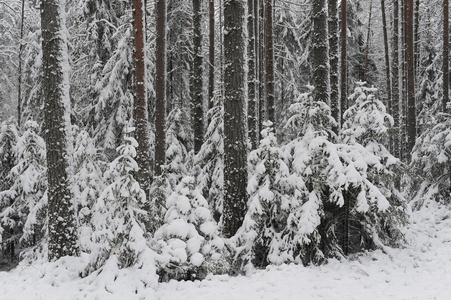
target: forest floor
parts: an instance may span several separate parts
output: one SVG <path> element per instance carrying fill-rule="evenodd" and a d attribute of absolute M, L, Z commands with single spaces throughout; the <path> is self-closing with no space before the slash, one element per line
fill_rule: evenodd
<path fill-rule="evenodd" d="M 160 283 L 155 289 L 136 286 L 135 272 L 115 273 L 116 281 L 112 284 L 111 276 L 99 276 L 96 280 L 82 279 L 75 275 L 80 269 L 80 261 L 68 259 L 62 264 L 34 264 L 30 266 L 22 265 L 9 272 L 0 272 L 0 299 L 43 299 L 47 300 L 74 299 L 159 299 L 166 300 L 197 299 L 231 300 L 276 299 L 286 300 L 293 299 L 366 299 L 389 300 L 404 299 L 451 299 L 451 208 L 430 201 L 419 211 L 412 213 L 410 225 L 406 229 L 407 246 L 400 249 L 386 249 L 385 253 L 379 250 L 362 254 L 350 260 L 343 261 L 331 260 L 325 265 L 317 267 L 304 267 L 295 265 L 271 266 L 247 276 L 230 277 L 226 276 L 209 276 L 204 281 Z"/>

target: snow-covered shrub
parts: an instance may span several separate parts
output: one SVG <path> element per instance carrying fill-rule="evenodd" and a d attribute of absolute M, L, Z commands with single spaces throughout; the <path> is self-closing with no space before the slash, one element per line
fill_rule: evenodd
<path fill-rule="evenodd" d="M 43 237 L 46 220 L 46 212 L 47 198 L 46 191 L 47 187 L 46 172 L 46 150 L 44 140 L 38 135 L 39 125 L 33 121 L 27 121 L 24 126 L 25 130 L 22 136 L 18 138 L 15 150 L 17 157 L 16 164 L 10 171 L 7 177 L 11 184 L 9 189 L 0 192 L 0 200 L 1 206 L 5 207 L 0 214 L 0 221 L 3 228 L 9 228 L 11 241 L 19 242 L 21 246 L 34 246 Z"/>
<path fill-rule="evenodd" d="M 194 166 L 200 169 L 197 176 L 197 179 L 199 186 L 208 202 L 214 218 L 216 222 L 220 222 L 220 218 L 222 214 L 223 204 L 223 160 L 224 148 L 223 141 L 224 137 L 223 128 L 223 106 L 214 106 L 208 113 L 208 119 L 211 120 L 206 133 L 204 142 L 199 152 L 196 156 Z"/>
<path fill-rule="evenodd" d="M 158 272 L 161 280 L 176 279 L 192 279 L 201 278 L 207 275 L 211 271 L 218 272 L 222 267 L 221 253 L 224 246 L 223 240 L 219 237 L 216 223 L 213 219 L 207 202 L 200 192 L 196 185 L 194 177 L 186 176 L 179 184 L 166 202 L 167 211 L 165 217 L 165 223 L 162 227 L 158 229 L 154 236 L 154 247 L 158 253 L 156 257 L 158 268 Z"/>
<path fill-rule="evenodd" d="M 130 132 L 126 132 L 123 145 L 119 146 L 117 150 L 119 155 L 110 165 L 105 177 L 110 180 L 109 184 L 102 193 L 94 205 L 92 213 L 93 232 L 92 237 L 93 242 L 89 265 L 86 271 L 90 272 L 101 268 L 111 260 L 116 262 L 119 268 L 125 268 L 133 266 L 145 273 L 147 277 L 152 278 L 156 276 L 155 269 L 154 254 L 147 244 L 147 235 L 145 231 L 146 212 L 142 209 L 146 201 L 145 193 L 134 178 L 133 173 L 139 168 L 135 160 L 137 141 L 133 138 L 126 135 Z"/>
<path fill-rule="evenodd" d="M 89 251 L 90 237 L 92 233 L 91 215 L 95 203 L 104 189 L 103 172 L 101 164 L 104 162 L 94 144 L 93 140 L 86 131 L 82 130 L 76 138 L 73 156 L 73 162 L 74 174 L 72 180 L 72 186 L 78 223 L 78 227 L 80 242 L 80 246 L 83 251 Z"/>
<path fill-rule="evenodd" d="M 299 259 L 301 244 L 298 233 L 304 229 L 300 227 L 299 212 L 301 215 L 305 187 L 302 179 L 290 174 L 287 164 L 287 156 L 278 145 L 273 132 L 272 123 L 268 121 L 264 124 L 265 128 L 262 132 L 262 139 L 258 148 L 250 153 L 249 157 L 250 171 L 247 190 L 249 195 L 249 209 L 246 215 L 242 226 L 233 239 L 236 245 L 238 264 L 246 264 L 251 263 L 255 266 L 260 267 L 265 266 L 270 263 L 279 264 L 291 262 Z"/>

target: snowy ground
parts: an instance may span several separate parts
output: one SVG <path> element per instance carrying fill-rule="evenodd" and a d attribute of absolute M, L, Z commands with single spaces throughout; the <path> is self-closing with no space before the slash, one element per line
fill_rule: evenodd
<path fill-rule="evenodd" d="M 346 300 L 357 299 L 369 300 L 374 299 L 451 299 L 451 208 L 441 207 L 435 203 L 429 203 L 422 211 L 413 213 L 406 235 L 409 246 L 403 249 L 389 249 L 388 254 L 377 251 L 365 254 L 352 261 L 341 262 L 334 260 L 321 267 L 283 266 L 273 266 L 245 277 L 211 276 L 200 282 L 172 282 L 160 284 L 155 290 L 137 285 L 134 271 L 115 271 L 117 278 L 113 285 L 105 276 L 95 280 L 90 278 L 80 279 L 72 274 L 77 274 L 81 264 L 69 258 L 64 265 L 46 265 L 21 266 L 8 273 L 0 271 L 0 299 L 56 299 L 162 299 L 166 300 L 193 299 L 234 300 L 243 299 L 247 300 L 260 299 L 342 299 Z"/>

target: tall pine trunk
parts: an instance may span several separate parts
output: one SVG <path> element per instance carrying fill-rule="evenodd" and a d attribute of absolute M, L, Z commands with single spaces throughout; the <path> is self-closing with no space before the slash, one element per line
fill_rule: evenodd
<path fill-rule="evenodd" d="M 337 0 L 329 0 L 329 42 L 330 71 L 330 86 L 331 90 L 330 95 L 330 103 L 332 116 L 338 123 L 339 119 L 339 52 L 338 54 L 339 47 L 338 24 L 338 13 Z M 335 128 L 335 132 L 338 132 L 338 128 Z"/>
<path fill-rule="evenodd" d="M 407 158 L 410 160 L 412 150 L 415 144 L 416 134 L 416 120 L 415 97 L 415 75 L 414 52 L 414 37 L 413 26 L 414 20 L 413 18 L 414 4 L 413 0 L 405 0 L 405 52 L 405 59 L 407 75 L 406 77 L 407 81 L 407 118 L 406 122 L 407 130 Z"/>
<path fill-rule="evenodd" d="M 315 101 L 321 101 L 325 103 L 329 103 L 329 91 L 330 93 L 329 73 L 328 38 L 327 25 L 327 11 L 326 0 L 314 0 L 312 6 L 313 30 L 312 44 L 313 52 L 312 62 L 313 74 L 313 83 L 315 87 L 314 96 Z"/>
<path fill-rule="evenodd" d="M 342 127 L 344 122 L 343 115 L 347 108 L 347 0 L 341 0 L 341 59 L 341 84 L 340 107 L 340 127 Z"/>
<path fill-rule="evenodd" d="M 384 45 L 385 59 L 386 82 L 387 94 L 387 98 L 388 108 L 389 114 L 392 114 L 393 107 L 391 91 L 391 85 L 390 64 L 389 44 L 387 30 L 387 25 L 385 9 L 385 0 L 381 0 L 381 10 L 383 26 Z"/>
<path fill-rule="evenodd" d="M 443 112 L 446 112 L 446 106 L 449 101 L 449 0 L 443 0 L 443 101 L 442 106 Z"/>
<path fill-rule="evenodd" d="M 48 232 L 49 236 L 48 249 L 48 257 L 50 261 L 69 255 L 78 255 L 75 214 L 69 184 L 67 154 L 67 128 L 70 124 L 69 113 L 70 106 L 69 91 L 69 66 L 67 46 L 67 31 L 65 23 L 65 0 L 43 0 L 41 4 L 42 57 L 43 80 L 42 93 L 44 100 L 45 128 L 48 188 Z"/>
<path fill-rule="evenodd" d="M 215 73 L 214 75 L 215 67 L 215 11 L 214 0 L 209 0 L 209 74 L 208 79 L 209 77 L 208 90 L 208 101 L 209 105 L 208 106 L 210 110 L 214 105 L 214 93 L 215 85 L 214 87 L 215 77 Z"/>
<path fill-rule="evenodd" d="M 393 139 L 393 153 L 395 157 L 400 158 L 400 145 L 399 141 L 400 129 L 399 102 L 399 38 L 399 0 L 393 0 L 393 48 L 392 71 L 392 100 L 393 103 L 392 108 L 392 112 L 394 121 L 394 125 L 395 131 Z"/>
<path fill-rule="evenodd" d="M 198 153 L 203 143 L 204 128 L 203 121 L 204 117 L 203 92 L 203 57 L 202 52 L 201 7 L 201 0 L 193 0 L 193 54 L 194 58 L 193 63 L 193 99 L 192 104 L 193 110 L 193 114 L 194 144 L 194 152 Z"/>
<path fill-rule="evenodd" d="M 249 138 L 251 145 L 252 149 L 256 149 L 258 144 L 257 116 L 257 111 L 256 78 L 256 66 L 255 49 L 256 45 L 255 41 L 256 39 L 255 35 L 256 31 L 254 19 L 259 17 L 254 15 L 255 12 L 254 5 L 255 0 L 248 0 L 248 16 L 247 20 L 248 30 L 248 74 L 248 120 Z"/>
<path fill-rule="evenodd" d="M 225 89 L 224 110 L 224 191 L 223 218 L 223 232 L 225 237 L 229 237 L 233 236 L 241 225 L 247 209 L 247 194 L 246 190 L 247 182 L 247 125 L 245 119 L 246 96 L 245 91 L 245 86 L 247 83 L 245 68 L 245 57 L 246 53 L 245 44 L 245 31 L 244 18 L 246 14 L 245 9 L 246 5 L 244 0 L 229 0 L 224 2 L 224 84 Z"/>
<path fill-rule="evenodd" d="M 274 79 L 275 76 L 274 71 L 274 60 L 273 25 L 273 0 L 265 0 L 265 24 L 264 28 L 265 32 L 265 65 L 266 69 L 265 74 L 266 105 L 267 105 L 268 120 L 275 124 L 275 99 L 274 90 L 275 92 Z"/>
<path fill-rule="evenodd" d="M 134 90 L 134 105 L 133 114 L 135 130 L 135 136 L 138 143 L 136 159 L 139 169 L 139 170 L 135 176 L 142 189 L 145 191 L 147 196 L 149 196 L 150 184 L 150 161 L 148 129 L 148 108 L 145 84 L 145 61 L 144 57 L 145 47 L 145 37 L 144 33 L 145 23 L 144 9 L 142 0 L 133 0 L 133 14 L 134 36 L 134 60 L 135 66 L 134 71 L 135 75 Z"/>
<path fill-rule="evenodd" d="M 156 101 L 155 102 L 155 172 L 155 176 L 160 176 L 162 171 L 161 166 L 165 164 L 165 128 L 166 110 L 165 112 L 166 104 L 166 63 L 165 65 L 166 57 L 166 0 L 156 0 L 155 14 L 156 16 L 156 63 L 155 86 Z"/>

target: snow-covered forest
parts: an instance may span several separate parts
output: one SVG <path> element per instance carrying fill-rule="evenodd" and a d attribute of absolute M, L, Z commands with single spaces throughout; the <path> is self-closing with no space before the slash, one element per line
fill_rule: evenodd
<path fill-rule="evenodd" d="M 258 299 L 449 299 L 451 278 L 451 106 L 449 98 L 449 0 L 191 0 L 0 0 L 0 299 Z"/>

